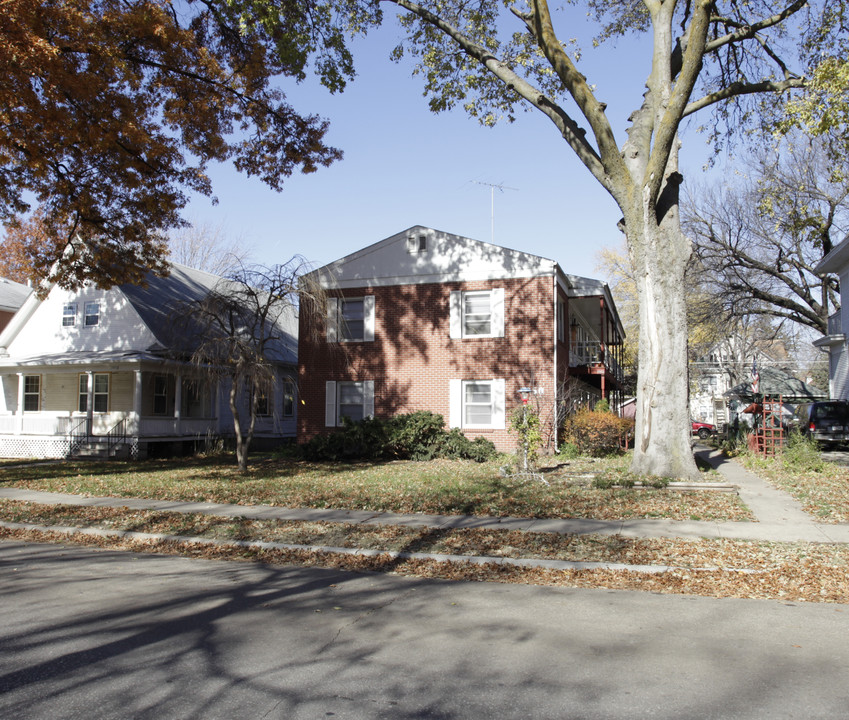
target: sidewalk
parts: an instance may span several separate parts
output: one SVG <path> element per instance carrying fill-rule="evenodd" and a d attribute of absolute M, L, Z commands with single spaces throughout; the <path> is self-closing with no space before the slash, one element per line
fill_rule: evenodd
<path fill-rule="evenodd" d="M 294 508 L 154 500 L 134 498 L 91 497 L 0 487 L 0 498 L 51 504 L 83 505 L 97 507 L 126 507 L 136 510 L 153 510 L 287 521 L 317 521 L 362 524 L 398 525 L 443 528 L 476 528 L 529 531 L 562 534 L 600 534 L 633 537 L 732 539 L 785 542 L 849 543 L 849 524 L 832 525 L 817 523 L 803 511 L 796 500 L 745 470 L 737 461 L 725 459 L 716 451 L 697 447 L 696 454 L 717 469 L 728 482 L 738 487 L 740 497 L 757 518 L 758 522 L 712 522 L 634 519 L 610 521 L 587 519 L 549 519 L 411 514 L 407 515 L 370 511 Z"/>

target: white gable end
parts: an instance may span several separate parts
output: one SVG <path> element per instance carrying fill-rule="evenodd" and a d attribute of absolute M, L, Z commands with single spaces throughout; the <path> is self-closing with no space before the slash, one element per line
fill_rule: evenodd
<path fill-rule="evenodd" d="M 40 303 L 26 323 L 9 343 L 8 351 L 11 358 L 24 358 L 59 354 L 67 352 L 94 352 L 146 350 L 157 342 L 155 337 L 119 288 L 104 290 L 93 287 L 87 287 L 73 292 L 55 286 L 45 300 Z M 86 303 L 99 302 L 99 311 L 96 324 L 86 326 Z M 76 304 L 73 325 L 63 325 L 64 310 L 67 304 Z"/>
<path fill-rule="evenodd" d="M 378 286 L 545 276 L 554 274 L 555 264 L 552 260 L 456 235 L 416 226 L 337 261 L 319 270 L 325 286 L 346 287 Z"/>

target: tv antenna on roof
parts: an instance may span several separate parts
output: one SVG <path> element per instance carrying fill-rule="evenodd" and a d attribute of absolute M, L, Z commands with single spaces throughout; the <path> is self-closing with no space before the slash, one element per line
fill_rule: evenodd
<path fill-rule="evenodd" d="M 507 186 L 503 184 L 496 184 L 478 181 L 471 181 L 477 184 L 489 187 L 491 191 L 491 241 L 494 245 L 494 190 L 498 189 L 502 192 L 505 190 L 511 190 L 518 191 L 517 188 Z"/>

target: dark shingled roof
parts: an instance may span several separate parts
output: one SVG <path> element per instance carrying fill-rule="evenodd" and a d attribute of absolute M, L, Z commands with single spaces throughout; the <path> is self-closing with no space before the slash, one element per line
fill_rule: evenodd
<path fill-rule="evenodd" d="M 828 393 L 806 383 L 779 369 L 765 367 L 759 371 L 759 381 L 758 398 L 762 396 L 776 399 L 780 396 L 786 402 L 800 402 L 827 399 Z M 757 397 L 752 393 L 751 379 L 724 392 L 725 397 L 733 396 L 748 401 L 753 401 Z"/>

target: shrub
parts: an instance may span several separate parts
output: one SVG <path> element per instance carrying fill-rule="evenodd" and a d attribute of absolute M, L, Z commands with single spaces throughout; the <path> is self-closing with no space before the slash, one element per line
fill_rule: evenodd
<path fill-rule="evenodd" d="M 517 458 L 521 468 L 525 459 L 529 468 L 535 467 L 537 462 L 539 449 L 542 444 L 541 424 L 539 414 L 533 407 L 522 406 L 515 409 L 511 415 L 510 424 L 510 431 L 517 433 Z"/>
<path fill-rule="evenodd" d="M 633 426 L 633 420 L 621 418 L 610 412 L 600 412 L 583 408 L 573 415 L 567 422 L 567 433 L 569 441 L 575 444 L 581 453 L 597 457 L 616 453 L 626 446 L 629 434 Z"/>
<path fill-rule="evenodd" d="M 484 438 L 477 438 L 472 442 L 456 428 L 446 433 L 442 416 L 426 411 L 396 415 L 388 419 L 368 418 L 356 423 L 345 422 L 343 429 L 327 434 L 316 436 L 303 445 L 303 456 L 309 460 L 358 460 L 406 459 L 425 460 L 441 457 L 476 460 L 481 463 L 496 456 L 495 445 Z"/>
<path fill-rule="evenodd" d="M 821 456 L 819 447 L 815 440 L 796 431 L 792 431 L 787 437 L 787 442 L 780 457 L 785 467 L 798 471 L 807 472 L 821 472 L 825 464 Z"/>

